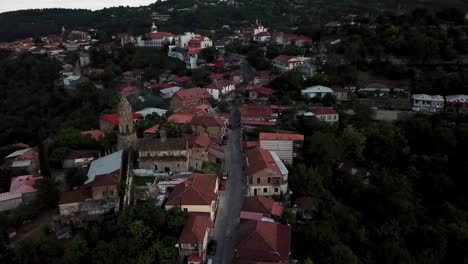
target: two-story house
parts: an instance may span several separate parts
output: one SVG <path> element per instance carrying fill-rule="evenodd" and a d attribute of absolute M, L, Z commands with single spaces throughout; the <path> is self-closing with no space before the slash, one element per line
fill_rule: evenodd
<path fill-rule="evenodd" d="M 168 210 L 174 207 L 178 207 L 182 210 L 189 213 L 207 213 L 211 221 L 214 220 L 217 207 L 218 191 L 218 176 L 215 174 L 194 174 L 183 182 L 176 185 L 169 195 L 165 205 L 165 209 Z"/>
<path fill-rule="evenodd" d="M 275 70 L 279 72 L 284 72 L 292 70 L 298 67 L 304 63 L 304 61 L 303 61 L 298 58 L 294 56 L 284 55 L 279 55 L 272 60 L 272 63 Z"/>
<path fill-rule="evenodd" d="M 440 95 L 436 95 L 418 94 L 414 94 L 413 96 L 412 94 L 412 99 L 413 105 L 412 110 L 418 112 L 429 112 L 433 113 L 443 111 L 444 107 L 444 101 L 445 103 L 444 97 Z"/>
<path fill-rule="evenodd" d="M 248 91 L 249 95 L 249 99 L 255 102 L 262 103 L 266 103 L 275 92 L 276 94 L 276 90 L 267 87 L 261 86 L 257 86 L 259 87 L 253 87 L 245 89 Z"/>
<path fill-rule="evenodd" d="M 222 95 L 226 95 L 230 92 L 235 90 L 235 86 L 234 82 L 227 80 L 222 80 L 212 83 L 205 87 L 207 90 L 215 100 L 219 100 L 220 99 Z"/>
<path fill-rule="evenodd" d="M 176 92 L 171 99 L 171 109 L 175 111 L 175 110 L 192 105 L 199 105 L 208 103 L 208 99 L 212 97 L 210 93 L 208 92 L 206 88 L 190 88 L 188 89 L 182 89 Z"/>
<path fill-rule="evenodd" d="M 284 194 L 288 192 L 288 171 L 285 166 L 275 152 L 269 151 L 259 147 L 246 151 L 247 175 L 248 188 L 247 192 L 247 196 L 268 196 Z"/>
<path fill-rule="evenodd" d="M 266 150 L 270 151 L 274 151 L 283 162 L 287 164 L 292 164 L 294 159 L 300 157 L 303 145 L 304 139 L 304 135 L 299 134 L 283 133 L 266 133 L 262 132 L 259 136 L 260 142 L 260 147 Z"/>
<path fill-rule="evenodd" d="M 138 140 L 137 146 L 139 167 L 143 169 L 165 172 L 184 172 L 188 171 L 189 165 L 189 153 L 187 141 L 183 138 L 166 138 L 166 133 L 164 129 L 160 129 L 160 138 L 154 138 L 148 137 Z"/>
<path fill-rule="evenodd" d="M 445 105 L 446 107 L 446 111 L 452 113 L 468 113 L 468 95 L 449 95 L 451 96 L 446 96 L 446 101 Z"/>
<path fill-rule="evenodd" d="M 206 259 L 208 242 L 212 235 L 213 223 L 210 219 L 209 214 L 202 214 L 198 213 L 196 214 L 190 214 L 179 237 L 177 244 L 175 245 L 179 252 L 179 256 L 186 256 L 187 258 L 188 264 L 199 264 L 203 263 Z"/>
<path fill-rule="evenodd" d="M 311 107 L 310 110 L 313 115 L 314 116 L 321 121 L 327 122 L 328 123 L 337 123 L 339 120 L 339 115 L 335 109 L 331 107 Z"/>
<path fill-rule="evenodd" d="M 158 32 L 157 28 L 153 22 L 151 29 L 151 32 L 146 34 L 142 36 L 137 37 L 136 45 L 139 47 L 147 47 L 160 48 L 167 44 L 171 44 L 169 43 L 172 42 L 175 37 L 176 36 L 172 33 L 168 32 Z"/>
<path fill-rule="evenodd" d="M 227 131 L 227 120 L 223 117 L 216 116 L 211 114 L 200 114 L 202 115 L 197 115 L 192 118 L 189 123 L 191 126 L 194 134 L 199 135 L 206 135 L 208 136 L 217 142 L 222 142 L 223 138 Z"/>

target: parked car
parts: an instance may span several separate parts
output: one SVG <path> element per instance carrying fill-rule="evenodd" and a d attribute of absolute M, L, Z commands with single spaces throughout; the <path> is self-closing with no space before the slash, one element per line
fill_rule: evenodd
<path fill-rule="evenodd" d="M 208 255 L 216 255 L 217 243 L 217 241 L 215 240 L 211 240 L 208 245 L 208 247 L 207 251 Z"/>
<path fill-rule="evenodd" d="M 221 176 L 221 177 L 223 180 L 227 180 L 228 176 L 228 172 L 225 170 L 223 170 Z"/>

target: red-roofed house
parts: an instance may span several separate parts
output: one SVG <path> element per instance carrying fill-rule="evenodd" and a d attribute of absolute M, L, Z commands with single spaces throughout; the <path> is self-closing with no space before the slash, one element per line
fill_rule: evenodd
<path fill-rule="evenodd" d="M 226 80 L 222 80 L 217 82 L 212 83 L 207 86 L 206 87 L 207 90 L 211 95 L 214 99 L 219 100 L 222 94 L 223 95 L 227 94 L 230 92 L 235 90 L 235 85 L 232 81 Z"/>
<path fill-rule="evenodd" d="M 39 155 L 37 151 L 33 148 L 28 148 L 15 151 L 4 158 L 7 165 L 14 171 L 21 173 L 27 173 L 37 175 L 39 168 Z"/>
<path fill-rule="evenodd" d="M 190 135 L 194 139 L 189 143 L 189 147 L 191 150 L 190 163 L 190 167 L 196 170 L 198 170 L 202 169 L 203 162 L 209 161 L 209 159 L 208 148 L 211 142 L 211 140 L 209 136 L 203 135 L 194 136 Z"/>
<path fill-rule="evenodd" d="M 212 234 L 213 224 L 210 218 L 209 214 L 198 214 L 190 214 L 180 235 L 177 243 L 175 248 L 178 248 L 180 256 L 188 256 L 187 260 L 189 264 L 199 264 L 204 263 L 206 258 L 208 242 Z"/>
<path fill-rule="evenodd" d="M 193 105 L 205 104 L 209 101 L 207 100 L 212 97 L 206 88 L 191 88 L 187 89 L 184 89 L 180 90 L 174 94 L 174 95 L 171 99 L 171 108 L 172 110 L 176 110 L 186 106 Z"/>
<path fill-rule="evenodd" d="M 310 109 L 314 116 L 318 118 L 319 120 L 330 123 L 335 123 L 339 121 L 339 116 L 335 109 L 331 107 L 311 107 Z"/>
<path fill-rule="evenodd" d="M 294 158 L 300 157 L 302 151 L 304 136 L 299 134 L 277 133 L 265 133 L 261 132 L 259 136 L 260 142 L 260 147 L 266 150 L 270 151 L 274 151 L 283 162 L 287 164 L 292 164 Z"/>
<path fill-rule="evenodd" d="M 119 115 L 117 114 L 105 114 L 100 116 L 100 130 L 104 133 L 108 133 L 117 129 Z M 132 113 L 132 115 L 133 123 L 136 124 L 141 117 L 141 115 L 137 113 Z"/>
<path fill-rule="evenodd" d="M 133 85 L 123 85 L 118 88 L 119 94 L 126 97 L 130 95 L 134 95 L 134 94 L 138 93 L 138 87 Z"/>
<path fill-rule="evenodd" d="M 176 185 L 169 195 L 165 205 L 165 209 L 168 210 L 174 207 L 178 207 L 185 212 L 194 213 L 208 213 L 212 221 L 214 219 L 217 206 L 218 190 L 219 183 L 218 182 L 218 176 L 215 174 L 194 174 L 184 182 Z"/>
<path fill-rule="evenodd" d="M 259 86 L 258 87 L 254 87 L 247 89 L 249 93 L 249 99 L 258 102 L 268 102 L 269 98 L 275 93 L 276 93 L 276 90 L 267 87 Z"/>
<path fill-rule="evenodd" d="M 99 141 L 103 136 L 104 138 L 104 134 L 101 130 L 95 129 L 93 130 L 83 131 L 79 132 L 83 135 L 87 135 L 91 137 L 93 139 L 97 141 Z"/>
<path fill-rule="evenodd" d="M 299 66 L 303 64 L 303 61 L 298 59 L 297 57 L 286 55 L 279 55 L 272 60 L 273 66 L 278 72 L 284 72 L 292 70 Z"/>
<path fill-rule="evenodd" d="M 174 122 L 180 124 L 187 124 L 191 121 L 194 116 L 194 114 L 186 113 L 175 113 L 170 116 L 169 116 L 168 120 L 172 122 Z"/>
<path fill-rule="evenodd" d="M 224 74 L 220 73 L 214 73 L 209 75 L 209 80 L 210 78 L 212 82 L 216 82 L 220 81 L 224 79 Z"/>
<path fill-rule="evenodd" d="M 180 76 L 182 77 L 178 77 L 174 79 L 175 82 L 181 85 L 183 85 L 191 81 L 192 79 L 190 77 L 186 76 Z"/>
<path fill-rule="evenodd" d="M 261 213 L 265 217 L 276 217 L 278 218 L 282 216 L 283 211 L 283 207 L 281 203 L 275 202 L 272 198 L 257 196 L 251 197 L 246 197 L 243 204 L 242 211 L 249 212 Z"/>
<path fill-rule="evenodd" d="M 34 200 L 37 194 L 37 190 L 35 186 L 43 177 L 35 177 L 32 175 L 25 175 L 11 178 L 11 182 L 9 192 L 0 193 L 0 212 L 10 210 L 17 207 L 22 203 L 26 203 L 30 202 Z"/>
<path fill-rule="evenodd" d="M 193 117 L 189 123 L 191 125 L 193 132 L 197 135 L 206 135 L 213 139 L 217 142 L 221 142 L 223 138 L 227 131 L 227 121 L 225 118 L 209 114 L 205 114 L 199 115 Z"/>
<path fill-rule="evenodd" d="M 332 86 L 331 89 L 333 90 L 333 94 L 335 95 L 337 99 L 341 101 L 346 100 L 348 100 L 348 93 L 343 87 L 334 85 L 336 86 Z"/>
<path fill-rule="evenodd" d="M 236 247 L 236 251 L 234 263 L 253 263 L 284 264 L 288 263 L 290 251 L 291 233 L 291 227 L 288 225 L 284 225 L 273 222 L 259 220 L 241 219 L 239 226 Z"/>
<path fill-rule="evenodd" d="M 241 122 L 243 125 L 258 126 L 276 126 L 277 115 L 274 114 L 271 106 L 269 105 L 243 104 L 240 110 L 241 112 Z"/>
<path fill-rule="evenodd" d="M 272 79 L 271 72 L 269 71 L 258 71 L 255 76 L 253 80 L 253 84 L 256 85 L 260 85 L 270 81 Z"/>
<path fill-rule="evenodd" d="M 243 75 L 241 71 L 240 70 L 236 70 L 232 72 L 231 71 L 230 76 L 231 80 L 236 83 L 241 83 L 243 80 Z"/>
<path fill-rule="evenodd" d="M 246 152 L 248 187 L 247 196 L 268 196 L 284 194 L 288 192 L 288 171 L 275 152 L 271 152 L 261 148 L 262 147 L 257 147 Z"/>
<path fill-rule="evenodd" d="M 155 137 L 158 132 L 159 132 L 160 126 L 161 125 L 157 124 L 145 130 L 143 133 L 145 137 Z"/>

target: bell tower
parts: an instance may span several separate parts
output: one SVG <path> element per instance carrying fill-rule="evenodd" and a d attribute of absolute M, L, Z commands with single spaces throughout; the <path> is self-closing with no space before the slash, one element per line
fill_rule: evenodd
<path fill-rule="evenodd" d="M 118 150 L 128 149 L 132 149 L 136 146 L 137 140 L 136 132 L 134 127 L 132 109 L 130 104 L 125 96 L 121 96 L 120 102 L 118 108 L 118 129 L 119 127 L 118 136 Z"/>

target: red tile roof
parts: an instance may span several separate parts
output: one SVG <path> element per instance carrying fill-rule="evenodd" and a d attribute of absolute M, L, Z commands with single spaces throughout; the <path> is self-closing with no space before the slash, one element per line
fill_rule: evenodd
<path fill-rule="evenodd" d="M 176 92 L 174 96 L 178 97 L 182 100 L 197 99 L 206 99 L 211 98 L 211 96 L 208 92 L 206 88 L 191 88 L 187 89 L 182 89 Z"/>
<path fill-rule="evenodd" d="M 335 115 L 337 114 L 336 110 L 331 107 L 311 107 L 310 109 L 313 114 L 316 115 Z"/>
<path fill-rule="evenodd" d="M 178 243 L 183 244 L 198 244 L 203 242 L 205 235 L 209 228 L 213 227 L 209 214 L 190 214 L 186 222 L 185 223 L 184 228 L 179 238 Z"/>
<path fill-rule="evenodd" d="M 175 186 L 172 192 L 170 193 L 166 203 L 168 205 L 178 206 L 185 205 L 210 205 L 215 200 L 217 195 L 214 191 L 216 187 L 217 183 L 217 175 L 213 174 L 194 174 L 184 182 L 179 184 Z"/>
<path fill-rule="evenodd" d="M 241 123 L 243 125 L 260 126 L 276 126 L 276 122 L 272 121 L 264 121 L 246 120 L 242 120 Z"/>
<path fill-rule="evenodd" d="M 261 146 L 260 145 L 260 141 L 244 141 L 243 144 L 244 144 L 244 148 L 247 149 L 251 149 L 257 147 Z"/>
<path fill-rule="evenodd" d="M 268 133 L 262 132 L 261 134 L 260 132 L 259 139 L 262 140 L 270 140 L 289 141 L 303 141 L 304 139 L 304 135 L 299 134 L 279 133 Z"/>
<path fill-rule="evenodd" d="M 93 187 L 110 186 L 115 185 L 119 185 L 120 183 L 120 170 L 116 170 L 116 171 L 106 174 L 98 175 L 96 175 L 94 179 L 91 183 Z"/>
<path fill-rule="evenodd" d="M 192 80 L 190 77 L 186 76 L 180 76 L 182 77 L 178 77 L 174 79 L 174 81 L 181 84 L 189 82 Z"/>
<path fill-rule="evenodd" d="M 291 227 L 287 225 L 263 221 L 242 219 L 241 220 L 238 231 L 238 237 L 236 247 L 237 252 L 236 257 L 237 261 L 270 262 L 282 262 L 287 263 L 290 252 L 291 232 Z"/>
<path fill-rule="evenodd" d="M 103 114 L 105 115 L 101 115 L 100 118 L 102 120 L 110 123 L 114 125 L 118 125 L 118 119 L 119 115 L 117 114 Z M 141 116 L 140 114 L 136 113 L 132 113 L 132 116 L 133 120 L 139 119 Z"/>
<path fill-rule="evenodd" d="M 258 147 L 247 151 L 246 156 L 248 163 L 247 175 L 252 176 L 264 170 L 269 170 L 274 173 L 280 174 L 280 170 L 273 159 L 270 153 L 266 150 L 260 147 Z"/>
<path fill-rule="evenodd" d="M 202 147 L 207 148 L 209 145 L 211 141 L 210 137 L 209 137 L 205 135 L 197 135 L 195 139 L 194 144 L 199 146 Z"/>
<path fill-rule="evenodd" d="M 243 204 L 242 211 L 261 213 L 266 217 L 270 217 L 274 216 L 279 217 L 282 215 L 283 210 L 283 206 L 279 203 L 270 198 L 258 196 L 254 196 L 252 197 L 246 197 Z"/>
<path fill-rule="evenodd" d="M 167 119 L 170 121 L 181 124 L 185 124 L 190 122 L 194 116 L 194 114 L 180 113 L 174 113 Z"/>
<path fill-rule="evenodd" d="M 270 105 L 260 105 L 248 104 L 244 104 L 241 108 L 241 118 L 248 117 L 254 117 L 263 118 L 267 119 L 272 118 L 273 114 L 272 109 Z"/>
<path fill-rule="evenodd" d="M 196 126 L 211 127 L 218 127 L 218 128 L 226 126 L 227 121 L 223 118 L 216 116 L 208 114 L 204 114 L 202 115 L 198 115 L 192 118 L 189 124 Z"/>
<path fill-rule="evenodd" d="M 294 56 L 284 55 L 280 55 L 278 56 L 273 59 L 274 61 L 278 61 L 284 63 L 289 63 L 290 60 L 294 59 L 296 60 Z"/>
<path fill-rule="evenodd" d="M 71 191 L 61 193 L 59 203 L 59 205 L 81 202 L 92 198 L 91 188 L 91 184 L 85 184 Z"/>
<path fill-rule="evenodd" d="M 145 134 L 155 134 L 159 131 L 160 125 L 158 124 L 155 125 L 149 128 L 144 131 Z"/>
<path fill-rule="evenodd" d="M 266 87 L 261 86 L 259 87 L 254 87 L 248 90 L 251 91 L 256 92 L 256 93 L 264 95 L 268 95 L 268 96 L 273 94 L 277 92 L 276 90 Z"/>
<path fill-rule="evenodd" d="M 97 141 L 98 140 L 102 137 L 104 136 L 104 134 L 101 130 L 95 129 L 93 130 L 83 131 L 79 132 L 83 135 L 88 135 L 92 138 Z"/>
<path fill-rule="evenodd" d="M 168 32 L 151 32 L 153 33 L 148 33 L 147 32 L 146 37 L 156 39 L 161 38 L 165 38 L 174 37 L 176 36 L 172 33 Z"/>
<path fill-rule="evenodd" d="M 126 96 L 137 93 L 138 92 L 138 88 L 136 86 L 130 85 L 127 85 L 119 87 L 119 93 L 122 95 Z"/>
<path fill-rule="evenodd" d="M 162 89 L 174 87 L 172 85 L 165 83 L 155 83 L 145 82 L 144 85 L 147 88 L 158 89 Z"/>

